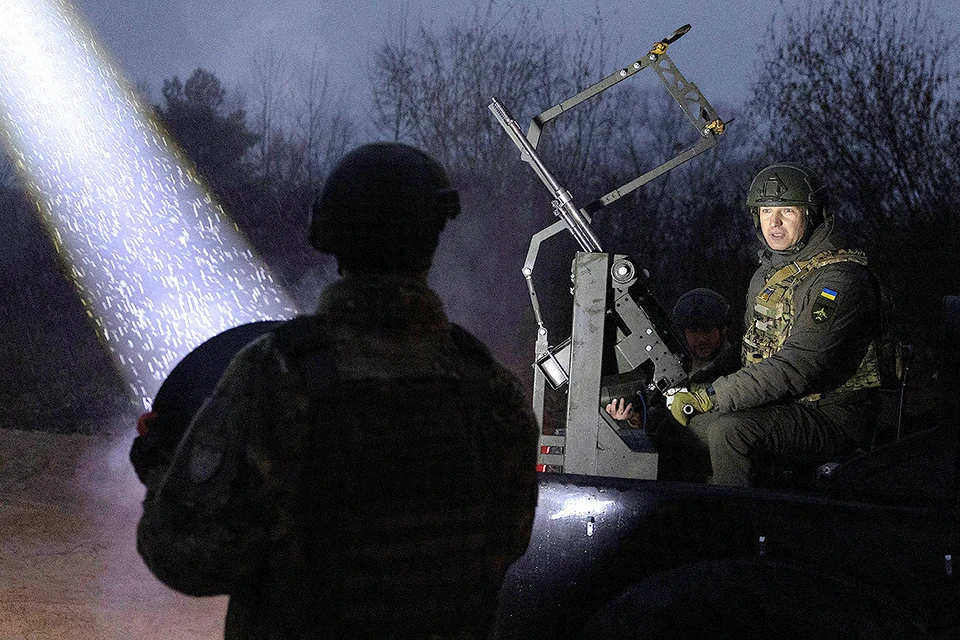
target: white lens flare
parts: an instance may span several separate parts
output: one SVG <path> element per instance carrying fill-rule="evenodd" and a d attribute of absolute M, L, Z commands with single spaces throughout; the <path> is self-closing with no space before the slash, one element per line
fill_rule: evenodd
<path fill-rule="evenodd" d="M 604 515 L 607 511 L 616 506 L 616 502 L 611 500 L 599 500 L 591 496 L 577 496 L 564 500 L 559 510 L 549 516 L 551 520 L 556 520 L 564 518 L 581 518 L 589 516 L 597 516 Z"/>
<path fill-rule="evenodd" d="M 244 239 L 150 116 L 149 112 L 117 72 L 67 2 L 54 0 L 0 0 L 0 135 L 32 195 L 54 243 L 65 271 L 75 284 L 99 336 L 130 385 L 130 392 L 148 407 L 163 378 L 185 353 L 216 333 L 253 320 L 292 318 L 297 308 L 250 249 Z"/>

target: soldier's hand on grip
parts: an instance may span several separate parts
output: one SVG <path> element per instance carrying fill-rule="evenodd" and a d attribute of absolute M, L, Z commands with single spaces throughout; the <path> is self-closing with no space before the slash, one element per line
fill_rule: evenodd
<path fill-rule="evenodd" d="M 632 403 L 627 404 L 625 398 L 614 398 L 605 408 L 608 413 L 616 420 L 631 420 L 634 416 L 633 407 Z"/>
<path fill-rule="evenodd" d="M 639 428 L 643 426 L 640 422 L 640 417 L 633 409 L 633 403 L 627 403 L 627 398 L 613 398 L 605 408 L 610 415 L 615 420 L 625 420 L 630 423 L 631 427 Z"/>

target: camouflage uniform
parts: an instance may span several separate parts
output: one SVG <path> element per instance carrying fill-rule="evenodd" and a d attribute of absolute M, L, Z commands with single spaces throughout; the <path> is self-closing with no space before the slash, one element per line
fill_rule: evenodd
<path fill-rule="evenodd" d="M 480 342 L 446 319 L 439 298 L 416 276 L 351 274 L 324 291 L 316 314 L 291 321 L 242 350 L 231 364 L 216 391 L 192 423 L 161 486 L 148 494 L 138 532 L 138 550 L 151 570 L 169 586 L 192 595 L 230 594 L 226 638 L 375 638 L 483 637 L 488 630 L 505 570 L 528 546 L 537 495 L 535 472 L 537 428 L 514 377 L 497 364 Z"/>
<path fill-rule="evenodd" d="M 751 281 L 747 295 L 746 328 L 743 346 L 744 368 L 714 381 L 714 411 L 691 418 L 689 427 L 697 448 L 709 447 L 714 483 L 744 485 L 750 481 L 755 459 L 762 456 L 816 457 L 848 454 L 866 441 L 876 418 L 878 377 L 873 343 L 879 332 L 879 290 L 860 253 L 840 251 L 831 239 L 834 220 L 828 215 L 799 252 L 762 251 L 760 266 Z"/>

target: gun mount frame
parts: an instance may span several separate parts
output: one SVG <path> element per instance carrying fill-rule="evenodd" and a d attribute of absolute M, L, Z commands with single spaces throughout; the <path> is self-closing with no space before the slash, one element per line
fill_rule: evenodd
<path fill-rule="evenodd" d="M 582 474 L 640 478 L 656 478 L 656 453 L 631 450 L 618 434 L 619 427 L 599 405 L 605 348 L 611 333 L 616 332 L 616 370 L 622 374 L 641 372 L 640 383 L 649 393 L 662 392 L 686 379 L 686 352 L 663 313 L 638 278 L 639 269 L 626 257 L 602 252 L 600 243 L 590 226 L 592 214 L 714 146 L 726 126 L 700 91 L 682 75 L 666 53 L 668 46 L 690 30 L 690 25 L 685 25 L 663 40 L 655 43 L 647 55 L 534 117 L 525 135 L 504 106 L 494 97 L 489 108 L 551 194 L 554 213 L 560 220 L 532 235 L 523 270 L 538 330 L 534 368 L 533 409 L 539 423 L 543 429 L 546 382 L 554 388 L 568 386 L 565 430 L 548 434 L 541 432 L 539 468 Z M 575 206 L 571 195 L 554 177 L 536 152 L 545 124 L 648 67 L 652 67 L 700 135 L 700 141 L 667 161 L 616 188 L 581 209 Z M 574 294 L 571 339 L 551 349 L 532 278 L 540 245 L 567 228 L 581 246 L 573 265 Z M 607 322 L 608 313 L 617 318 L 612 330 Z M 638 296 L 631 295 L 631 287 L 640 292 Z"/>

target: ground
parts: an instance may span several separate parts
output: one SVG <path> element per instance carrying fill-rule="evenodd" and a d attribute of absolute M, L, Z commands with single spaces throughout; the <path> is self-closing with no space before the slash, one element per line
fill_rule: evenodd
<path fill-rule="evenodd" d="M 194 598 L 174 592 L 155 579 L 141 561 L 135 549 L 135 532 L 144 492 L 127 458 L 133 435 L 132 426 L 128 435 L 61 435 L 0 428 L 0 638 L 7 640 L 190 640 L 222 637 L 226 598 Z"/>

